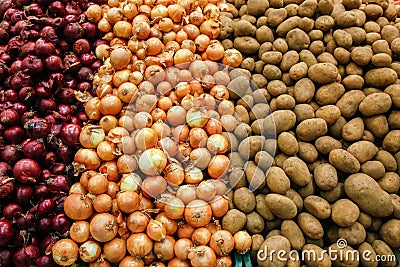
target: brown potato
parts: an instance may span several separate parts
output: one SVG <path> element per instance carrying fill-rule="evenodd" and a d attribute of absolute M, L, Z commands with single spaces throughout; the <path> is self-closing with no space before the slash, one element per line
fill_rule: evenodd
<path fill-rule="evenodd" d="M 318 239 L 322 238 L 324 234 L 324 230 L 319 220 L 309 213 L 304 212 L 299 214 L 297 218 L 298 222 L 297 222 L 303 233 L 308 237 L 312 239 Z"/>
<path fill-rule="evenodd" d="M 321 197 L 313 195 L 309 195 L 311 196 L 307 196 L 304 200 L 304 206 L 308 212 L 314 216 L 319 219 L 326 219 L 330 217 L 331 213 L 331 208 L 329 203 Z"/>
<path fill-rule="evenodd" d="M 323 136 L 316 139 L 315 144 L 315 146 L 319 153 L 325 154 L 329 154 L 330 151 L 334 149 L 338 149 L 342 148 L 342 144 L 337 140 L 330 136 Z"/>
<path fill-rule="evenodd" d="M 312 119 L 308 119 L 303 121 L 298 125 L 296 129 L 296 133 L 299 138 L 300 139 L 304 141 L 310 141 L 314 140 L 323 135 L 326 134 L 327 130 L 328 130 L 326 121 L 320 118 L 314 118 Z"/>
<path fill-rule="evenodd" d="M 263 188 L 265 185 L 265 175 L 263 171 L 258 167 L 257 166 L 254 161 L 247 161 L 244 166 L 246 176 L 249 187 L 250 190 L 253 191 L 259 188 Z"/>
<path fill-rule="evenodd" d="M 353 61 L 355 63 L 360 66 L 364 66 L 368 64 L 371 61 L 373 54 L 372 48 L 364 46 L 366 47 L 355 47 L 351 52 L 351 58 Z"/>
<path fill-rule="evenodd" d="M 245 214 L 236 209 L 230 209 L 222 219 L 222 225 L 223 229 L 228 231 L 232 234 L 234 234 L 239 231 L 242 230 L 246 223 L 247 218 Z"/>
<path fill-rule="evenodd" d="M 348 118 L 354 116 L 355 114 L 358 110 L 359 104 L 364 100 L 365 96 L 365 95 L 362 91 L 358 90 L 352 90 L 343 94 L 343 96 L 337 101 L 336 106 L 338 106 L 340 110 L 343 117 Z"/>
<path fill-rule="evenodd" d="M 336 187 L 331 190 L 327 191 L 321 191 L 320 194 L 324 199 L 331 203 L 336 201 L 339 199 L 344 197 L 344 187 L 343 183 L 339 182 Z"/>
<path fill-rule="evenodd" d="M 400 141 L 399 143 L 400 137 L 400 130 L 392 130 L 394 131 L 390 131 L 386 136 L 383 141 L 383 148 L 390 152 L 395 153 L 399 151 L 400 151 Z"/>
<path fill-rule="evenodd" d="M 363 243 L 366 238 L 366 231 L 363 225 L 357 222 L 356 222 L 351 226 L 347 227 L 338 229 L 338 234 L 339 238 L 345 239 L 349 245 L 357 245 Z"/>
<path fill-rule="evenodd" d="M 356 203 L 361 210 L 372 216 L 377 217 L 385 217 L 390 215 L 393 211 L 393 205 L 390 198 L 389 194 L 382 190 L 377 182 L 371 177 L 367 175 L 362 173 L 360 173 L 351 175 L 346 179 L 344 184 L 346 193 L 352 201 Z"/>
<path fill-rule="evenodd" d="M 338 75 L 338 70 L 336 66 L 330 63 L 317 63 L 309 68 L 308 72 L 309 78 L 315 82 L 322 84 L 328 84 L 336 81 L 336 79 Z"/>
<path fill-rule="evenodd" d="M 376 259 L 376 254 L 373 248 L 369 243 L 365 242 L 364 242 L 359 246 L 358 250 L 361 256 L 362 255 L 370 255 L 367 257 L 361 257 L 360 260 L 360 264 L 361 262 L 362 266 L 371 267 L 376 267 L 378 266 L 378 262 L 377 261 L 373 261 L 372 259 Z"/>
<path fill-rule="evenodd" d="M 246 215 L 247 218 L 246 225 L 245 227 L 248 232 L 252 234 L 256 234 L 261 233 L 264 229 L 265 224 L 264 220 L 258 213 L 254 211 Z"/>
<path fill-rule="evenodd" d="M 371 159 L 375 156 L 378 151 L 378 147 L 375 146 L 372 142 L 366 141 L 359 141 L 355 143 L 354 143 L 348 147 L 347 151 L 357 158 L 361 164 Z"/>
<path fill-rule="evenodd" d="M 331 216 L 333 221 L 338 225 L 342 227 L 348 227 L 354 225 L 359 217 L 360 213 L 360 211 L 356 204 L 350 200 L 346 199 L 340 199 L 333 204 Z"/>
<path fill-rule="evenodd" d="M 266 182 L 268 187 L 272 192 L 284 195 L 290 188 L 290 181 L 289 179 L 281 168 L 274 166 L 272 166 L 269 170 L 266 176 Z"/>
<path fill-rule="evenodd" d="M 361 117 L 356 117 L 345 124 L 342 129 L 342 137 L 347 141 L 357 141 L 361 139 L 363 135 L 364 131 L 364 123 Z"/>
<path fill-rule="evenodd" d="M 261 250 L 257 259 L 258 266 L 263 267 L 275 266 L 276 267 L 282 267 L 286 266 L 288 256 L 287 256 L 290 250 L 291 246 L 289 240 L 281 235 L 273 236 L 267 238 L 261 246 Z M 277 251 L 285 251 L 285 259 L 282 259 L 282 257 L 277 258 L 277 254 L 274 254 L 273 257 L 269 257 L 268 251 L 272 250 Z"/>
<path fill-rule="evenodd" d="M 386 172 L 384 176 L 379 180 L 378 179 L 378 183 L 382 189 L 390 194 L 391 193 L 396 193 L 399 191 L 400 187 L 400 179 L 399 175 L 395 172 Z"/>
<path fill-rule="evenodd" d="M 276 34 L 279 36 L 284 36 L 291 30 L 297 27 L 300 19 L 301 18 L 297 16 L 293 16 L 285 20 L 281 23 L 279 25 L 276 30 Z"/>
<path fill-rule="evenodd" d="M 279 218 L 284 219 L 290 219 L 294 218 L 297 214 L 297 208 L 294 202 L 289 198 L 285 196 L 273 193 L 269 194 L 267 194 L 265 198 L 267 207 L 271 210 L 271 212 Z"/>
<path fill-rule="evenodd" d="M 318 108 L 315 113 L 316 118 L 320 118 L 324 120 L 325 120 L 328 125 L 331 125 L 337 121 L 337 120 L 341 115 L 340 109 L 337 106 L 333 105 L 328 105 Z"/>
<path fill-rule="evenodd" d="M 299 186 L 306 186 L 311 181 L 312 177 L 312 176 L 309 171 L 307 165 L 300 159 L 296 157 L 290 157 L 283 162 L 283 169 L 285 172 L 293 182 Z"/>
<path fill-rule="evenodd" d="M 368 175 L 377 180 L 383 177 L 385 173 L 385 166 L 380 162 L 376 160 L 370 160 L 361 165 L 361 172 L 362 172 Z"/>
<path fill-rule="evenodd" d="M 400 220 L 396 219 L 391 219 L 382 225 L 379 232 L 383 240 L 384 241 L 390 246 L 394 248 L 399 248 L 400 246 Z"/>
<path fill-rule="evenodd" d="M 343 172 L 348 173 L 357 173 L 360 169 L 360 164 L 358 160 L 350 153 L 345 150 L 341 149 L 335 149 L 329 152 L 329 161 L 334 167 Z"/>
<path fill-rule="evenodd" d="M 385 167 L 386 171 L 396 171 L 397 169 L 397 165 L 395 157 L 387 151 L 383 150 L 380 150 L 375 157 L 375 159 L 381 162 Z"/>
<path fill-rule="evenodd" d="M 236 189 L 234 192 L 233 197 L 233 201 L 235 205 L 236 208 L 245 213 L 249 213 L 253 211 L 254 210 L 256 206 L 256 202 L 254 193 L 249 191 L 248 188 L 242 187 L 243 188 Z"/>
<path fill-rule="evenodd" d="M 314 170 L 314 179 L 316 184 L 321 190 L 328 191 L 333 189 L 337 186 L 338 182 L 338 177 L 336 169 L 330 164 L 328 163 L 324 163 L 326 164 L 321 164 L 317 166 Z"/>
<path fill-rule="evenodd" d="M 372 246 L 377 255 L 381 256 L 379 257 L 388 259 L 388 261 L 385 261 L 383 265 L 382 263 L 382 266 L 389 267 L 393 267 L 397 266 L 395 255 L 392 250 L 387 243 L 381 240 L 375 240 L 374 242 L 373 240 Z"/>
<path fill-rule="evenodd" d="M 256 196 L 256 212 L 264 218 L 265 220 L 270 221 L 274 220 L 276 218 L 274 214 L 271 211 L 266 204 L 265 195 L 263 194 L 259 194 L 257 195 Z"/>
<path fill-rule="evenodd" d="M 345 89 L 343 85 L 339 83 L 334 82 L 329 84 L 322 86 L 316 91 L 315 98 L 318 104 L 323 105 L 336 104 L 336 103 L 342 96 L 345 92 Z"/>
<path fill-rule="evenodd" d="M 298 155 L 300 158 L 308 163 L 312 163 L 316 161 L 318 157 L 318 152 L 316 148 L 310 143 L 303 142 L 299 142 L 298 144 L 299 148 Z"/>
<path fill-rule="evenodd" d="M 368 117 L 364 120 L 366 128 L 376 137 L 381 138 L 385 137 L 389 130 L 389 127 L 388 122 L 386 116 L 382 115 L 375 115 L 377 116 Z"/>
<path fill-rule="evenodd" d="M 389 68 L 376 68 L 368 71 L 365 75 L 364 80 L 365 78 L 365 83 L 367 86 L 379 88 L 384 88 L 393 84 L 397 81 L 397 74 L 393 69 Z"/>
<path fill-rule="evenodd" d="M 292 249 L 299 250 L 305 245 L 305 239 L 303 234 L 299 226 L 292 220 L 284 220 L 282 223 L 280 232 L 282 236 L 286 237 L 289 241 L 291 245 Z"/>

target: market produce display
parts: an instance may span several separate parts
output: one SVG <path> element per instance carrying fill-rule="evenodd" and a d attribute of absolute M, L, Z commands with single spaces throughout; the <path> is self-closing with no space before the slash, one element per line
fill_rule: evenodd
<path fill-rule="evenodd" d="M 242 262 L 254 266 L 398 266 L 400 250 L 400 66 L 400 6 L 390 0 L 136 0 L 50 1 L 4 0 L 0 7 L 0 266 L 241 266 Z"/>

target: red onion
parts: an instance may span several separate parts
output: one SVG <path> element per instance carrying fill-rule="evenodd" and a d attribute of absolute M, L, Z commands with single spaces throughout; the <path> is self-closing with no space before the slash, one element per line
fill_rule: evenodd
<path fill-rule="evenodd" d="M 28 55 L 22 62 L 22 68 L 27 70 L 30 74 L 34 75 L 38 75 L 39 74 L 43 71 L 44 67 L 44 65 L 41 59 L 37 58 L 36 56 Z"/>
<path fill-rule="evenodd" d="M 20 114 L 18 115 L 22 115 L 24 112 L 28 111 L 28 106 L 22 103 L 18 102 L 16 103 L 14 103 L 12 108 L 18 112 Z"/>
<path fill-rule="evenodd" d="M 71 162 L 73 157 L 72 152 L 68 146 L 62 145 L 58 147 L 57 152 L 58 155 L 61 161 L 62 162 L 67 164 Z"/>
<path fill-rule="evenodd" d="M 10 71 L 9 70 L 7 66 L 8 65 L 2 64 L 0 64 L 0 81 L 4 81 L 8 76 Z M 1 29 L 0 31 L 0 41 L 1 39 Z"/>
<path fill-rule="evenodd" d="M 8 203 L 3 209 L 3 215 L 7 220 L 11 220 L 21 213 L 22 213 L 22 209 L 21 206 L 15 203 Z"/>
<path fill-rule="evenodd" d="M 68 192 L 70 188 L 70 184 L 68 178 L 64 175 L 55 175 L 55 176 L 46 180 L 46 183 L 50 191 L 57 192 Z"/>
<path fill-rule="evenodd" d="M 45 65 L 48 70 L 52 72 L 57 72 L 62 70 L 63 68 L 63 63 L 61 58 L 57 56 L 53 55 L 49 55 L 45 60 Z"/>
<path fill-rule="evenodd" d="M 6 141 L 12 144 L 17 144 L 21 142 L 25 137 L 25 134 L 23 129 L 19 126 L 13 126 L 9 128 L 8 128 L 4 131 L 3 136 L 5 140 Z"/>
<path fill-rule="evenodd" d="M 36 139 L 40 138 L 44 138 L 48 135 L 50 130 L 50 126 L 44 119 L 36 118 L 34 119 L 32 119 L 25 124 L 24 127 L 30 137 Z"/>
<path fill-rule="evenodd" d="M 23 185 L 21 185 L 16 188 L 15 199 L 19 204 L 24 205 L 28 204 L 30 202 L 34 192 L 32 187 Z"/>
<path fill-rule="evenodd" d="M 6 175 L 4 176 L 10 175 L 12 171 L 12 167 L 8 163 L 4 162 L 0 162 L 0 174 L 1 176 Z"/>
<path fill-rule="evenodd" d="M 89 53 L 90 51 L 90 43 L 85 39 L 79 39 L 75 41 L 73 45 L 73 50 L 76 54 L 80 55 L 84 53 Z"/>
<path fill-rule="evenodd" d="M 45 57 L 50 55 L 55 52 L 55 45 L 54 47 L 53 43 L 49 42 L 42 38 L 41 38 L 37 40 L 35 44 L 35 51 L 37 55 L 41 57 Z"/>
<path fill-rule="evenodd" d="M 36 140 L 32 140 L 27 143 L 23 148 L 23 152 L 26 157 L 36 160 L 41 160 L 45 155 L 45 147 L 43 141 L 42 141 L 38 139 Z"/>
<path fill-rule="evenodd" d="M 18 97 L 21 102 L 28 104 L 32 103 L 35 99 L 36 95 L 36 93 L 33 87 L 27 86 L 25 87 L 23 87 L 19 92 L 19 93 Z"/>
<path fill-rule="evenodd" d="M 11 250 L 6 248 L 2 248 L 1 250 L 0 248 L 0 266 L 10 266 L 12 262 L 12 252 Z"/>
<path fill-rule="evenodd" d="M 35 3 L 32 3 L 24 9 L 26 13 L 30 15 L 31 16 L 41 16 L 43 15 L 43 11 L 39 4 Z M 25 6 L 27 5 L 32 1 L 27 0 L 18 0 L 27 3 L 23 5 Z"/>
<path fill-rule="evenodd" d="M 20 119 L 20 123 L 21 125 L 25 125 L 26 123 L 32 119 L 36 118 L 36 114 L 33 112 L 30 111 L 28 112 L 23 113 Z"/>
<path fill-rule="evenodd" d="M 20 52 L 21 48 L 24 43 L 25 42 L 18 37 L 12 37 L 8 42 L 8 43 L 7 47 L 6 52 L 13 56 L 17 56 Z M 11 10 L 10 8 L 9 10 Z"/>
<path fill-rule="evenodd" d="M 14 178 L 11 178 L 7 176 L 2 176 L 4 175 L 0 176 L 0 199 L 2 199 L 10 195 L 13 191 L 15 187 L 14 182 Z"/>
<path fill-rule="evenodd" d="M 64 29 L 64 36 L 73 40 L 75 40 L 83 37 L 84 33 L 84 30 L 81 25 L 78 24 L 80 23 L 74 22 L 66 25 L 66 26 Z"/>
<path fill-rule="evenodd" d="M 40 252 L 38 247 L 33 245 L 28 245 L 25 247 L 23 247 L 16 251 L 13 256 L 13 263 L 15 267 L 22 267 L 31 266 L 33 265 L 33 261 L 40 256 Z"/>
<path fill-rule="evenodd" d="M 54 208 L 55 204 L 53 199 L 45 199 L 41 201 L 40 201 L 38 205 L 37 211 L 37 215 L 40 219 L 41 218 L 49 214 Z"/>
<path fill-rule="evenodd" d="M 44 198 L 49 196 L 50 194 L 51 196 L 51 192 L 48 187 L 44 184 L 40 184 L 36 186 L 34 190 L 34 195 L 38 197 L 39 198 Z"/>
<path fill-rule="evenodd" d="M 0 2 L 0 17 L 3 17 L 5 12 L 10 8 L 12 7 L 12 3 L 11 0 L 5 0 Z"/>
<path fill-rule="evenodd" d="M 91 22 L 85 22 L 81 24 L 83 29 L 84 29 L 85 35 L 84 35 L 86 39 L 92 40 L 96 39 L 98 35 L 97 25 Z"/>
<path fill-rule="evenodd" d="M 78 72 L 78 78 L 82 81 L 88 81 L 92 80 L 93 76 L 93 72 L 90 68 L 86 67 L 82 67 Z"/>
<path fill-rule="evenodd" d="M 51 172 L 51 171 L 47 169 L 43 169 L 41 175 L 42 180 L 44 181 L 53 177 L 54 176 Z"/>
<path fill-rule="evenodd" d="M 50 26 L 46 26 L 40 31 L 40 35 L 44 40 L 53 44 L 57 44 L 59 41 L 59 39 L 56 32 L 54 28 Z"/>
<path fill-rule="evenodd" d="M 16 226 L 20 229 L 30 229 L 34 227 L 35 227 L 36 218 L 35 217 L 32 213 L 28 213 L 24 214 L 20 214 L 18 218 L 16 220 Z"/>
<path fill-rule="evenodd" d="M 76 71 L 80 68 L 81 64 L 80 60 L 77 55 L 73 54 L 68 54 L 64 57 L 63 64 L 64 66 L 67 71 Z M 70 88 L 74 88 L 73 86 L 69 86 Z"/>
<path fill-rule="evenodd" d="M 54 16 L 52 17 L 57 17 L 64 16 L 66 13 L 65 7 L 63 3 L 59 1 L 54 1 L 49 5 L 48 10 L 49 15 Z"/>
<path fill-rule="evenodd" d="M 10 83 L 10 87 L 14 89 L 14 90 L 18 90 L 25 86 L 29 86 L 32 84 L 30 76 L 24 73 L 20 72 L 17 73 L 11 77 Z M 22 67 L 24 68 L 23 63 L 24 65 L 24 61 L 22 61 Z"/>
<path fill-rule="evenodd" d="M 59 239 L 59 238 L 53 235 L 49 235 L 44 238 L 40 244 L 40 251 L 45 254 L 47 254 L 52 251 L 51 250 L 53 246 Z"/>
<path fill-rule="evenodd" d="M 37 266 L 40 267 L 52 267 L 56 266 L 56 265 L 51 256 L 47 255 L 43 255 L 34 260 Z"/>
<path fill-rule="evenodd" d="M 92 89 L 93 88 L 92 83 L 88 82 L 80 82 L 77 87 L 77 91 L 78 90 L 82 92 L 90 92 Z"/>
<path fill-rule="evenodd" d="M 97 72 L 97 71 L 103 64 L 100 60 L 96 60 L 91 66 L 91 69 L 96 72 Z"/>
<path fill-rule="evenodd" d="M 61 104 L 59 105 L 58 106 L 58 113 L 63 116 L 65 117 L 69 117 L 75 113 L 75 108 L 77 107 L 70 105 L 65 104 Z"/>
<path fill-rule="evenodd" d="M 48 234 L 48 233 L 52 232 L 52 227 L 51 229 L 52 221 L 52 220 L 53 219 L 45 217 L 47 218 L 42 218 L 38 221 L 38 225 L 37 227 L 40 232 L 44 234 Z"/>
<path fill-rule="evenodd" d="M 4 90 L 4 95 L 5 101 L 8 101 L 13 103 L 18 101 L 18 94 L 15 90 L 9 89 L 5 91 Z"/>
<path fill-rule="evenodd" d="M 10 55 L 4 52 L 1 52 L 0 56 L 0 60 L 5 63 L 8 64 L 12 63 L 13 59 Z"/>
<path fill-rule="evenodd" d="M 1 28 L 0 28 L 0 42 L 3 44 L 7 43 L 7 41 L 8 41 L 10 37 L 8 32 L 5 29 Z"/>
<path fill-rule="evenodd" d="M 53 174 L 57 175 L 59 174 L 63 174 L 65 172 L 66 168 L 65 164 L 61 163 L 56 163 L 52 168 L 51 170 Z"/>
<path fill-rule="evenodd" d="M 57 96 L 57 99 L 62 103 L 71 104 L 75 102 L 76 100 L 74 92 L 74 90 L 70 88 L 62 88 L 59 92 Z"/>
<path fill-rule="evenodd" d="M 14 236 L 14 230 L 10 221 L 4 219 L 0 219 L 0 247 L 2 246 L 9 245 Z"/>
<path fill-rule="evenodd" d="M 19 121 L 19 115 L 17 111 L 10 109 L 9 109 L 2 111 L 0 114 L 0 123 L 1 123 L 5 126 L 12 126 L 16 125 Z"/>
<path fill-rule="evenodd" d="M 68 124 L 64 126 L 61 131 L 61 140 L 62 140 L 64 144 L 74 147 L 76 147 L 78 144 L 79 146 L 79 136 L 81 132 L 81 128 L 79 125 L 73 124 Z"/>
<path fill-rule="evenodd" d="M 67 15 L 63 18 L 65 19 L 67 24 L 72 23 L 78 22 L 79 20 L 79 16 L 72 14 L 68 14 L 70 15 Z"/>
<path fill-rule="evenodd" d="M 62 234 L 63 234 L 68 231 L 69 231 L 72 224 L 72 221 L 67 217 L 65 213 L 59 213 L 61 214 L 57 214 L 52 220 L 52 226 L 53 230 Z"/>
<path fill-rule="evenodd" d="M 41 173 L 41 169 L 38 163 L 35 161 L 31 159 L 21 159 L 14 165 L 13 170 L 13 174 L 14 176 L 19 182 L 24 183 L 28 183 L 35 182 L 39 178 Z"/>
<path fill-rule="evenodd" d="M 82 55 L 81 53 L 80 60 L 82 63 L 83 64 L 87 66 L 91 66 L 94 62 L 96 59 L 95 55 L 91 53 L 83 53 Z"/>
<path fill-rule="evenodd" d="M 45 86 L 38 84 L 40 85 L 37 85 L 35 90 L 38 97 L 41 98 L 48 98 L 52 96 L 52 92 L 51 88 Z"/>
<path fill-rule="evenodd" d="M 49 167 L 53 166 L 56 162 L 56 160 L 57 156 L 55 152 L 49 151 L 47 152 L 46 153 L 45 158 L 43 162 L 45 167 Z"/>

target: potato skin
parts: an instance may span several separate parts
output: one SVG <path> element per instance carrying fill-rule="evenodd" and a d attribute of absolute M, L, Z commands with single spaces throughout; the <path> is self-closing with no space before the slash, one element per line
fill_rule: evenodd
<path fill-rule="evenodd" d="M 291 157 L 287 159 L 286 159 L 283 164 L 283 169 L 293 182 L 299 186 L 305 186 L 311 182 L 312 178 L 307 166 L 300 158 L 296 157 Z"/>
<path fill-rule="evenodd" d="M 292 220 L 284 220 L 281 225 L 281 230 L 280 232 L 282 236 L 286 237 L 289 241 L 293 249 L 299 250 L 303 247 L 305 243 L 305 239 L 303 234 L 299 226 Z"/>
<path fill-rule="evenodd" d="M 329 161 L 334 167 L 343 172 L 348 173 L 357 173 L 360 169 L 360 164 L 358 160 L 350 153 L 343 149 L 335 149 L 329 152 Z"/>
<path fill-rule="evenodd" d="M 233 200 L 234 203 L 236 208 L 245 213 L 249 213 L 253 211 L 255 209 L 256 203 L 255 197 L 254 193 L 249 191 L 247 188 L 243 187 L 234 191 Z"/>
<path fill-rule="evenodd" d="M 313 195 L 309 195 L 311 196 L 307 196 L 304 200 L 304 205 L 307 211 L 314 216 L 319 219 L 326 219 L 330 217 L 331 213 L 331 208 L 329 203 L 321 197 Z"/>
<path fill-rule="evenodd" d="M 273 250 L 278 251 L 285 251 L 286 259 L 289 252 L 291 246 L 289 240 L 286 238 L 280 235 L 275 235 L 277 236 L 273 236 L 266 238 L 266 239 L 263 243 L 260 249 L 262 249 L 264 253 L 269 253 L 267 252 Z M 280 260 L 275 253 L 272 258 L 267 254 L 260 253 L 259 258 L 258 256 L 257 262 L 260 267 L 268 267 L 273 266 L 278 267 L 282 267 L 286 266 L 286 261 Z M 265 257 L 265 260 L 262 259 Z"/>
<path fill-rule="evenodd" d="M 315 82 L 322 84 L 328 84 L 336 81 L 336 79 L 338 75 L 338 70 L 336 66 L 330 63 L 319 63 L 310 67 L 308 71 L 309 78 Z"/>
<path fill-rule="evenodd" d="M 352 201 L 354 201 L 361 210 L 370 215 L 376 217 L 385 217 L 390 215 L 393 211 L 393 205 L 389 194 L 381 189 L 378 183 L 371 177 L 365 174 L 360 173 L 350 175 L 345 181 L 344 188 L 346 193 Z"/>
<path fill-rule="evenodd" d="M 292 200 L 285 196 L 273 193 L 269 194 L 267 194 L 265 198 L 267 207 L 278 217 L 282 219 L 291 219 L 295 217 L 297 213 L 297 208 L 295 204 Z"/>
<path fill-rule="evenodd" d="M 322 238 L 324 234 L 324 230 L 319 220 L 309 213 L 304 212 L 299 214 L 297 218 L 299 227 L 300 227 L 304 234 L 308 237 L 312 239 L 318 239 Z"/>
<path fill-rule="evenodd" d="M 290 181 L 286 174 L 285 173 L 281 168 L 274 166 L 272 166 L 268 171 L 267 175 L 266 176 L 266 182 L 268 187 L 272 192 L 284 195 L 289 189 L 290 187 Z"/>
<path fill-rule="evenodd" d="M 242 229 L 245 225 L 247 220 L 246 215 L 242 212 L 236 209 L 230 209 L 225 215 L 222 219 L 222 225 L 223 229 L 228 231 L 232 234 L 234 234 Z"/>
<path fill-rule="evenodd" d="M 308 119 L 303 121 L 298 125 L 296 129 L 296 133 L 301 140 L 309 142 L 310 141 L 314 140 L 323 135 L 326 134 L 327 130 L 328 130 L 326 121 L 324 119 L 318 118 L 314 118 L 312 119 Z"/>
<path fill-rule="evenodd" d="M 361 102 L 359 106 L 359 109 L 361 113 L 365 116 L 371 116 L 379 114 L 385 113 L 391 108 L 392 102 L 392 101 L 389 95 L 385 93 L 374 93 L 365 97 Z"/>

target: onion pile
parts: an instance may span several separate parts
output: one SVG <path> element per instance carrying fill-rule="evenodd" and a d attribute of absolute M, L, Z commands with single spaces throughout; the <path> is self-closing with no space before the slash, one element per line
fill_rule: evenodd
<path fill-rule="evenodd" d="M 62 260 L 58 257 L 60 251 L 53 251 L 53 258 L 59 265 L 67 265 L 78 258 L 83 261 L 108 266 L 117 263 L 121 266 L 166 266 L 213 266 L 220 262 L 226 266 L 231 266 L 230 252 L 234 249 L 234 238 L 230 233 L 221 229 L 218 219 L 224 216 L 228 210 L 228 201 L 224 195 L 227 191 L 227 174 L 230 170 L 230 161 L 226 154 L 230 149 L 229 136 L 238 124 L 227 86 L 231 79 L 229 66 L 237 67 L 242 59 L 233 60 L 218 40 L 220 29 L 219 16 L 221 3 L 213 1 L 204 2 L 182 1 L 176 3 L 165 1 L 108 1 L 107 5 L 91 5 L 86 12 L 88 19 L 96 24 L 108 43 L 97 46 L 95 55 L 104 62 L 93 79 L 95 97 L 86 96 L 82 99 L 89 122 L 83 127 L 79 137 L 81 147 L 75 155 L 73 165 L 80 176 L 80 181 L 73 184 L 64 204 L 65 213 L 74 223 L 70 230 L 70 239 L 58 242 L 73 242 L 79 253 L 71 253 Z M 89 245 L 91 254 L 84 253 Z M 228 66 L 222 66 L 219 62 L 228 62 Z"/>
<path fill-rule="evenodd" d="M 0 229 L 0 266 L 55 266 L 50 253 L 55 242 L 67 235 L 72 223 L 63 211 L 64 200 L 74 179 L 74 170 L 71 164 L 74 154 L 79 144 L 79 135 L 84 122 L 88 120 L 82 106 L 74 95 L 92 91 L 91 80 L 101 63 L 92 51 L 104 40 L 96 41 L 100 36 L 96 24 L 87 20 L 84 12 L 89 6 L 88 1 L 50 1 L 44 0 L 32 1 L 6 0 L 0 2 L 0 133 Z M 95 1 L 101 4 L 105 2 Z"/>

